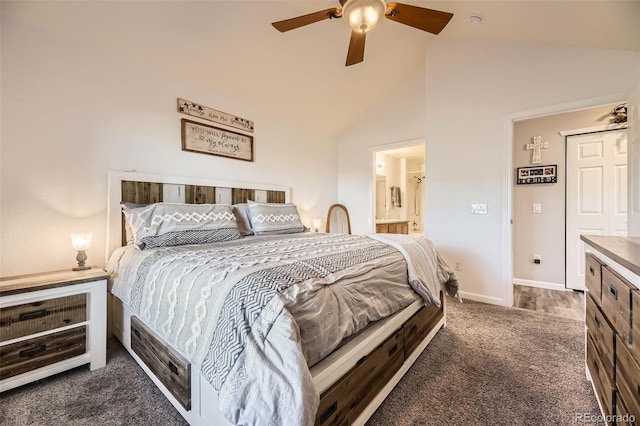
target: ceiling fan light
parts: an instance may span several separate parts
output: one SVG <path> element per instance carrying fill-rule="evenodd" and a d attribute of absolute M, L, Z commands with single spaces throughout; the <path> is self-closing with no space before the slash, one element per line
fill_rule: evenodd
<path fill-rule="evenodd" d="M 384 0 L 349 0 L 343 5 L 342 15 L 346 22 L 351 26 L 353 30 L 364 33 L 370 30 L 376 25 L 380 18 L 385 12 L 386 8 L 386 4 Z"/>

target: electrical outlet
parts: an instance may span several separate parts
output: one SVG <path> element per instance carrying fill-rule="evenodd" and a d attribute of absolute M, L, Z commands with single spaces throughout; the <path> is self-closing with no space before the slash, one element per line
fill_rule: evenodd
<path fill-rule="evenodd" d="M 533 262 L 536 264 L 541 264 L 541 255 L 539 254 L 534 254 L 533 257 Z"/>
<path fill-rule="evenodd" d="M 471 214 L 477 214 L 486 215 L 488 212 L 488 205 L 486 204 L 471 204 Z"/>
<path fill-rule="evenodd" d="M 462 262 L 455 262 L 454 270 L 457 271 L 462 271 Z"/>

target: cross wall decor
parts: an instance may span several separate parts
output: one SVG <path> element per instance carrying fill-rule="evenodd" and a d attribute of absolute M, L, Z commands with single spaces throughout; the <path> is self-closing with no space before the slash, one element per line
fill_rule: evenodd
<path fill-rule="evenodd" d="M 528 150 L 532 150 L 531 164 L 542 164 L 541 153 L 541 149 L 545 149 L 549 148 L 549 141 L 542 142 L 542 136 L 537 136 L 532 138 L 533 139 L 533 143 L 526 144 L 525 149 Z"/>

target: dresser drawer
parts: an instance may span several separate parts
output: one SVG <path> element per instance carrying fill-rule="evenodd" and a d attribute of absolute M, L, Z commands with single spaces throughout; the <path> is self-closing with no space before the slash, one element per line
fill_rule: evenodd
<path fill-rule="evenodd" d="M 0 348 L 0 380 L 11 377 L 86 353 L 86 326 L 82 326 L 71 329 L 7 345 Z"/>
<path fill-rule="evenodd" d="M 630 354 L 625 343 L 617 335 L 616 358 L 617 371 L 616 382 L 618 386 L 618 390 L 629 413 L 637 419 L 640 419 L 640 367 Z"/>
<path fill-rule="evenodd" d="M 0 341 L 7 341 L 13 339 L 86 321 L 87 317 L 86 312 L 87 299 L 86 294 L 76 294 L 78 295 L 67 296 L 7 307 L 0 309 Z"/>
<path fill-rule="evenodd" d="M 632 313 L 631 340 L 630 351 L 635 360 L 640 364 L 640 290 L 633 290 L 632 293 Z M 639 425 L 640 423 L 640 419 L 638 419 Z"/>
<path fill-rule="evenodd" d="M 428 306 L 424 306 L 405 323 L 403 327 L 404 349 L 404 359 L 407 359 L 420 343 L 432 328 L 435 323 L 440 320 L 443 316 L 442 308 L 438 308 L 432 304 Z"/>
<path fill-rule="evenodd" d="M 626 407 L 626 404 L 623 399 L 619 392 L 616 395 L 616 425 L 631 426 L 636 426 L 640 425 L 640 419 L 631 415 Z"/>
<path fill-rule="evenodd" d="M 602 407 L 605 415 L 612 415 L 613 411 L 616 389 L 610 380 L 600 357 L 595 347 L 595 345 L 590 335 L 587 332 L 587 352 L 586 356 L 587 360 L 587 364 L 596 393 Z"/>
<path fill-rule="evenodd" d="M 365 358 L 361 359 L 345 376 L 345 377 L 322 394 L 316 418 L 316 425 L 339 425 L 352 423 L 402 365 L 404 360 L 403 353 L 403 338 L 402 329 L 399 329 Z"/>
<path fill-rule="evenodd" d="M 588 291 L 599 306 L 601 305 L 602 283 L 602 274 L 601 270 L 603 265 L 595 256 L 590 253 L 586 253 L 585 284 Z"/>
<path fill-rule="evenodd" d="M 131 348 L 142 360 L 145 364 L 166 387 L 187 411 L 191 409 L 191 378 L 190 363 L 180 354 L 172 348 L 164 343 L 156 334 L 136 317 L 132 315 L 131 320 Z"/>
<path fill-rule="evenodd" d="M 601 356 L 603 365 L 611 380 L 615 378 L 614 363 L 614 353 L 615 338 L 616 334 L 612 327 L 589 294 L 586 294 L 586 311 L 585 322 L 588 330 L 594 342 L 595 347 Z"/>
<path fill-rule="evenodd" d="M 602 269 L 602 311 L 609 319 L 617 332 L 622 338 L 628 344 L 629 338 L 631 315 L 631 291 L 634 287 L 616 273 L 605 265 Z"/>

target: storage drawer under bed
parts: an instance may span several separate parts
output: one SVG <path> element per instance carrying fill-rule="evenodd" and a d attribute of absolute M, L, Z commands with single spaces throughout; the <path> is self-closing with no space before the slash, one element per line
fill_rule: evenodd
<path fill-rule="evenodd" d="M 0 380 L 11 377 L 84 354 L 86 350 L 86 325 L 67 330 L 49 334 L 0 347 Z"/>
<path fill-rule="evenodd" d="M 442 308 L 439 308 L 434 305 L 427 305 L 429 306 L 424 306 L 407 321 L 403 326 L 404 352 L 404 359 L 406 360 L 433 328 L 433 327 L 444 315 Z"/>
<path fill-rule="evenodd" d="M 190 363 L 180 354 L 172 348 L 165 344 L 154 332 L 135 316 L 131 316 L 131 348 L 142 360 L 145 364 L 188 412 L 191 408 L 191 372 Z"/>
<path fill-rule="evenodd" d="M 383 343 L 367 356 L 362 358 L 344 377 L 322 394 L 316 418 L 316 425 L 339 425 L 352 423 L 391 378 L 400 368 L 404 362 L 403 339 L 402 327 L 394 333 Z"/>

